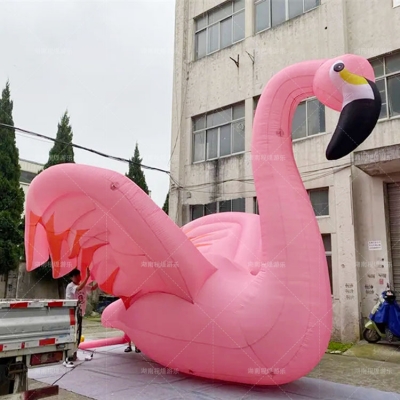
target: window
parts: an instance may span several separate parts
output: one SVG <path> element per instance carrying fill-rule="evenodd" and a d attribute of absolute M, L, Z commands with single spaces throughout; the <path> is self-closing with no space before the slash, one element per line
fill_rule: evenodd
<path fill-rule="evenodd" d="M 27 171 L 25 171 L 21 170 L 20 178 L 20 182 L 22 183 L 26 183 L 30 184 L 34 178 L 35 178 L 37 174 Z"/>
<path fill-rule="evenodd" d="M 206 204 L 207 205 L 195 205 L 191 206 L 191 221 L 204 216 L 215 213 L 228 212 L 245 212 L 245 198 L 237 198 L 239 199 L 228 200 Z"/>
<path fill-rule="evenodd" d="M 254 212 L 255 214 L 259 214 L 259 207 L 257 197 L 254 197 L 253 200 L 253 204 Z"/>
<path fill-rule="evenodd" d="M 312 206 L 314 210 L 316 216 L 328 216 L 329 214 L 329 189 L 327 188 L 323 188 L 321 189 L 308 190 L 308 192 Z"/>
<path fill-rule="evenodd" d="M 398 52 L 393 54 L 371 60 L 370 62 L 374 70 L 376 80 L 376 84 L 381 95 L 382 101 L 382 106 L 380 115 L 380 119 L 391 118 L 391 117 L 400 116 L 400 52 Z"/>
<path fill-rule="evenodd" d="M 254 116 L 259 102 L 261 95 L 253 97 L 253 112 L 254 112 L 253 116 Z"/>
<path fill-rule="evenodd" d="M 326 129 L 325 124 L 325 106 L 321 103 L 315 98 L 311 98 L 313 99 L 308 99 L 300 103 L 297 108 L 292 122 L 292 139 L 294 140 L 311 136 L 316 134 L 325 132 Z"/>
<path fill-rule="evenodd" d="M 322 234 L 322 237 L 325 251 L 328 268 L 330 283 L 331 290 L 331 294 L 333 294 L 332 265 L 332 258 L 331 239 L 331 235 L 329 234 Z M 253 199 L 254 209 L 254 213 L 259 215 L 259 211 L 257 197 L 254 197 Z M 314 196 L 315 194 L 318 191 L 314 191 Z M 328 190 L 326 190 L 326 193 L 328 193 Z M 320 191 L 318 192 L 322 192 L 324 191 Z"/>
<path fill-rule="evenodd" d="M 330 282 L 331 294 L 333 294 L 333 288 L 332 267 L 332 258 L 331 239 L 331 235 L 329 234 L 322 234 L 323 243 L 324 245 L 327 263 L 328 267 L 329 277 Z"/>
<path fill-rule="evenodd" d="M 194 220 L 201 217 L 205 215 L 204 208 L 206 206 L 200 205 L 193 205 L 195 206 L 191 206 L 191 220 Z"/>
<path fill-rule="evenodd" d="M 255 0 L 255 32 L 257 33 L 281 24 L 304 13 L 313 9 L 320 5 L 320 0 Z"/>
<path fill-rule="evenodd" d="M 245 110 L 244 101 L 234 106 L 194 118 L 193 119 L 193 162 L 200 162 L 219 158 L 243 152 L 245 148 Z"/>
<path fill-rule="evenodd" d="M 327 188 L 325 189 L 312 190 L 308 191 L 309 197 L 316 216 L 329 216 L 329 189 Z M 255 214 L 259 214 L 259 208 L 258 201 L 257 197 L 253 197 L 253 208 Z"/>
<path fill-rule="evenodd" d="M 207 55 L 229 46 L 244 39 L 245 35 L 245 0 L 234 0 L 222 4 L 205 14 L 195 19 L 195 60 L 199 59 Z"/>

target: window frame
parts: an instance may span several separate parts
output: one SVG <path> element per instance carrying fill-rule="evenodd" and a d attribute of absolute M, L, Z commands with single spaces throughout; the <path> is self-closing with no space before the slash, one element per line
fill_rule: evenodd
<path fill-rule="evenodd" d="M 258 107 L 258 104 L 261 97 L 261 93 L 260 95 L 254 96 L 253 97 L 253 119 L 254 119 L 257 107 Z"/>
<path fill-rule="evenodd" d="M 331 294 L 333 297 L 333 274 L 332 251 L 332 236 L 329 232 L 328 234 L 321 234 L 322 239 L 326 258 L 327 260 L 328 271 L 330 283 L 331 290 Z M 327 250 L 325 246 L 324 237 L 329 238 L 329 242 L 331 250 Z M 330 263 L 328 262 L 328 258 L 330 259 Z"/>
<path fill-rule="evenodd" d="M 329 218 L 330 216 L 330 192 L 329 187 L 323 187 L 319 188 L 307 189 L 307 193 L 309 197 L 310 202 L 313 208 L 315 215 L 316 218 Z M 317 215 L 315 212 L 314 206 L 311 199 L 311 193 L 313 192 L 327 192 L 328 200 L 327 214 L 321 215 Z"/>
<path fill-rule="evenodd" d="M 260 215 L 259 212 L 259 206 L 257 197 L 253 197 L 253 213 L 259 215 Z"/>
<path fill-rule="evenodd" d="M 267 31 L 268 30 L 272 29 L 284 24 L 293 19 L 301 16 L 316 9 L 321 6 L 321 0 L 317 0 L 317 6 L 313 7 L 308 10 L 304 11 L 305 3 L 306 0 L 303 0 L 303 12 L 293 17 L 289 17 L 289 4 L 290 0 L 280 0 L 285 2 L 285 21 L 279 24 L 272 26 L 272 0 L 254 0 L 254 8 L 253 23 L 254 29 L 253 34 L 256 35 Z M 257 9 L 257 5 L 265 2 L 269 2 L 269 27 L 263 29 L 259 31 L 256 30 L 256 21 L 257 15 L 256 13 Z"/>
<path fill-rule="evenodd" d="M 400 56 L 400 52 L 398 50 L 387 54 L 372 58 L 368 60 L 374 70 L 375 75 L 375 69 L 372 64 L 377 61 L 381 62 L 383 70 L 383 74 L 381 75 L 375 76 L 375 82 L 384 80 L 385 98 L 386 116 L 378 119 L 378 122 L 382 122 L 396 119 L 400 119 L 400 115 L 390 116 L 389 104 L 388 85 L 388 78 L 396 77 L 397 76 L 400 80 L 400 68 L 398 71 L 389 73 L 386 72 L 386 59 L 391 56 Z"/>
<path fill-rule="evenodd" d="M 223 200 L 222 200 L 215 202 L 204 204 L 194 204 L 190 205 L 190 221 L 194 221 L 193 216 L 193 212 L 196 206 L 197 207 L 201 207 L 203 208 L 202 217 L 206 216 L 206 215 L 222 213 L 223 212 L 240 212 L 245 213 L 246 211 L 246 198 L 242 197 L 239 198 Z M 243 204 L 243 207 L 244 211 L 224 211 L 221 212 L 220 209 L 221 203 L 225 203 L 229 202 L 230 206 L 230 209 L 232 210 L 233 206 L 233 202 L 238 200 L 242 200 Z M 211 205 L 215 205 L 215 210 L 217 211 L 207 214 L 205 209 Z"/>
<path fill-rule="evenodd" d="M 229 0 L 224 2 L 202 14 L 194 18 L 194 36 L 193 57 L 194 61 L 197 61 L 236 44 L 246 39 L 246 32 L 244 31 L 243 38 L 235 41 L 234 38 L 234 17 L 239 14 L 244 13 L 244 29 L 246 28 L 246 19 L 245 15 L 246 11 L 246 1 L 244 1 L 243 8 L 235 11 L 235 3 L 242 0 Z M 221 48 L 221 23 L 227 19 L 231 19 L 231 37 L 232 41 L 231 44 L 225 47 Z M 218 49 L 211 52 L 208 51 L 209 43 L 209 28 L 210 28 L 218 24 L 219 27 L 218 32 Z M 197 57 L 196 40 L 198 33 L 205 31 L 206 35 L 206 51 L 205 56 Z M 231 12 L 229 16 L 225 16 L 209 24 L 209 19 L 210 15 L 217 11 L 231 2 Z M 197 30 L 197 21 L 203 18 L 206 18 L 205 26 Z"/>
<path fill-rule="evenodd" d="M 245 153 L 246 147 L 246 113 L 245 102 L 244 101 L 222 108 L 192 117 L 192 164 L 197 164 L 216 160 L 234 156 Z M 230 126 L 231 149 L 229 154 L 224 155 L 220 155 L 221 148 L 220 144 L 221 128 L 222 128 L 228 125 Z M 243 139 L 244 149 L 237 152 L 233 152 L 233 140 L 234 134 L 233 125 L 243 123 L 244 141 Z M 207 158 L 207 132 L 216 129 L 218 130 L 217 135 L 217 156 L 212 158 Z M 230 110 L 230 121 L 225 121 L 222 123 L 207 127 L 207 116 L 223 112 L 229 110 Z M 200 135 L 204 133 L 204 152 L 202 160 L 195 161 L 195 139 L 196 135 Z M 234 108 L 242 105 L 244 113 L 242 117 L 234 119 Z M 205 118 L 205 126 L 201 129 L 195 130 L 195 121 L 201 118 Z"/>
<path fill-rule="evenodd" d="M 312 206 L 314 211 L 313 203 L 312 205 L 310 193 L 313 192 L 317 192 L 326 191 L 328 194 L 328 214 L 324 215 L 315 215 L 317 219 L 318 218 L 326 218 L 330 217 L 329 210 L 330 212 L 329 205 L 330 207 L 329 200 L 329 187 L 323 187 L 325 188 L 308 189 L 307 192 L 308 195 Z M 253 197 L 253 213 L 259 215 L 259 208 L 258 199 L 257 197 Z"/>
<path fill-rule="evenodd" d="M 332 262 L 333 258 L 332 253 L 333 253 L 332 248 L 332 235 L 333 234 L 330 233 L 326 234 L 321 234 L 321 236 L 327 261 L 328 271 L 330 283 L 331 290 L 331 294 L 333 297 L 333 266 Z M 259 210 L 257 197 L 253 197 L 253 213 L 259 215 Z M 324 237 L 328 237 L 329 238 L 330 250 L 328 250 L 325 246 Z M 330 260 L 330 262 L 328 262 L 328 257 Z M 329 192 L 329 187 L 328 189 L 328 194 Z"/>
<path fill-rule="evenodd" d="M 30 185 L 33 180 L 37 175 L 38 174 L 30 171 L 23 170 L 21 169 L 20 173 L 20 177 L 19 181 L 20 183 Z"/>
<path fill-rule="evenodd" d="M 293 114 L 292 127 L 292 133 L 291 131 L 292 142 L 296 142 L 326 134 L 327 133 L 326 124 L 326 106 L 322 103 L 319 100 L 316 96 L 315 96 L 305 99 L 299 103 L 297 107 L 298 107 L 303 104 L 305 104 L 306 110 L 306 116 L 305 120 L 306 124 L 306 136 L 294 139 L 293 136 L 293 122 L 295 114 L 294 116 Z M 324 126 L 325 130 L 323 132 L 319 132 L 315 134 L 310 135 L 309 132 L 309 123 L 308 112 L 309 114 L 308 106 L 309 108 L 308 103 L 317 100 L 319 104 L 323 106 L 324 114 Z"/>
<path fill-rule="evenodd" d="M 326 106 L 322 103 L 319 100 L 316 96 L 312 96 L 300 102 L 298 106 L 302 104 L 306 104 L 306 135 L 307 136 L 294 139 L 293 138 L 293 120 L 292 123 L 292 142 L 296 142 L 321 135 L 323 135 L 327 133 L 326 124 Z M 308 134 L 309 130 L 308 117 L 309 110 L 308 112 L 308 103 L 315 100 L 316 100 L 320 103 L 319 104 L 323 106 L 324 114 L 324 126 L 325 130 L 323 132 L 319 132 L 315 134 L 311 135 Z M 259 96 L 253 96 L 253 120 L 255 115 L 255 114 L 261 95 L 257 95 Z"/>

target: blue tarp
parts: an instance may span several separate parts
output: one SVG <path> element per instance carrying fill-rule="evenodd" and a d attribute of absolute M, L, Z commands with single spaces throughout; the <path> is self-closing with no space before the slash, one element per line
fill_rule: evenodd
<path fill-rule="evenodd" d="M 395 302 L 391 304 L 385 301 L 378 309 L 375 313 L 370 315 L 371 320 L 376 323 L 381 323 L 386 324 L 388 328 L 395 336 L 400 337 L 400 309 L 399 305 Z M 383 295 L 386 293 L 384 291 Z"/>

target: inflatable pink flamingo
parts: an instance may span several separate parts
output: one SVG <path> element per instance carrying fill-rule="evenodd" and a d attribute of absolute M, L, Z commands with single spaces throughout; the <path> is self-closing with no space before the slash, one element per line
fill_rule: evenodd
<path fill-rule="evenodd" d="M 308 61 L 286 68 L 271 79 L 261 96 L 255 117 L 252 144 L 252 166 L 261 215 L 234 213 L 213 214 L 193 221 L 181 229 L 138 187 L 124 176 L 111 171 L 84 165 L 64 164 L 49 168 L 33 180 L 27 197 L 26 216 L 26 254 L 28 271 L 46 262 L 50 254 L 53 262 L 53 277 L 58 278 L 78 266 L 84 275 L 88 265 L 92 276 L 103 290 L 122 298 L 105 309 L 102 318 L 103 324 L 124 331 L 147 356 L 166 367 L 201 377 L 259 385 L 280 385 L 297 379 L 309 373 L 321 360 L 330 338 L 332 322 L 331 299 L 325 254 L 317 221 L 294 160 L 291 139 L 292 120 L 298 103 L 305 98 L 314 95 L 327 106 L 342 113 L 326 153 L 328 159 L 333 160 L 346 156 L 370 135 L 378 119 L 381 103 L 379 93 L 375 87 L 373 70 L 367 60 L 353 55 L 345 55 L 336 59 Z"/>

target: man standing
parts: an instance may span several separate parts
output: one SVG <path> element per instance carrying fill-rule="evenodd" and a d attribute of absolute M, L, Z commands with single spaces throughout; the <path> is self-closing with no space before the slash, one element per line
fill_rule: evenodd
<path fill-rule="evenodd" d="M 90 276 L 90 271 L 88 267 L 86 277 L 81 283 L 81 275 L 79 270 L 75 269 L 69 274 L 71 281 L 67 286 L 66 291 L 66 299 L 78 300 L 77 315 L 77 346 L 79 346 L 81 341 L 83 316 L 85 315 L 87 300 L 87 294 L 97 289 L 98 285 L 97 283 L 91 286 L 86 286 L 88 280 Z M 76 351 L 73 356 L 68 358 L 64 363 L 64 366 L 68 367 L 72 367 L 74 366 L 72 361 L 77 361 L 77 356 Z"/>

